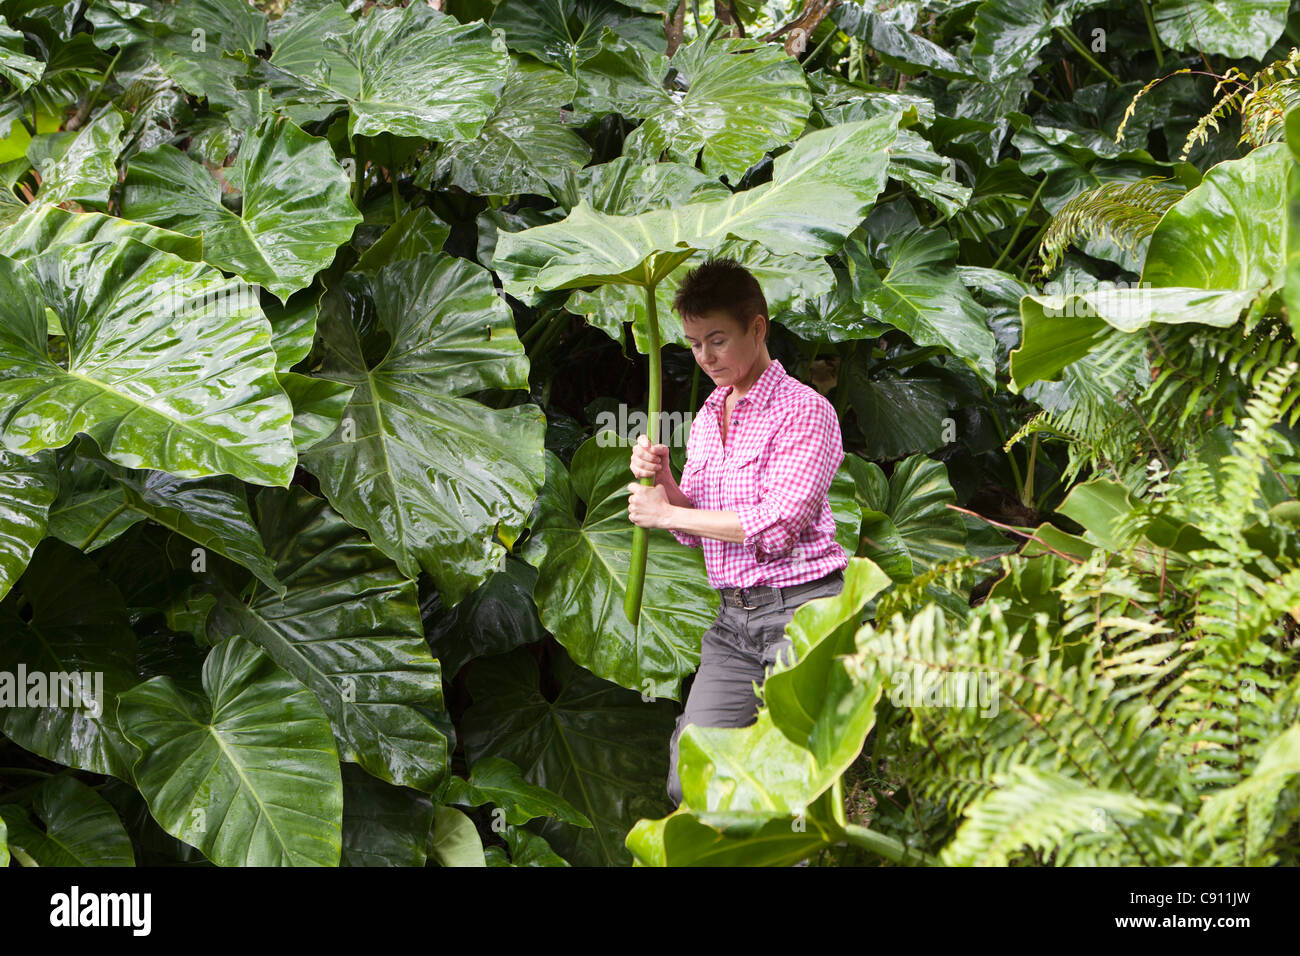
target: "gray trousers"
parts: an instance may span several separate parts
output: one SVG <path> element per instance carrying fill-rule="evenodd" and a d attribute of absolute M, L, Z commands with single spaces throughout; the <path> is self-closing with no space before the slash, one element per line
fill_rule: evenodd
<path fill-rule="evenodd" d="M 838 594 L 844 585 L 842 573 L 836 572 L 822 579 L 781 589 L 773 602 L 748 610 L 720 601 L 717 617 L 702 638 L 700 665 L 689 691 L 683 713 L 678 716 L 670 741 L 670 764 L 667 787 L 669 797 L 675 808 L 681 804 L 682 794 L 677 765 L 680 735 L 687 724 L 711 727 L 745 727 L 755 722 L 760 701 L 752 685 L 762 686 L 779 653 L 789 659 L 791 642 L 783 632 L 798 606 L 813 599 Z"/>

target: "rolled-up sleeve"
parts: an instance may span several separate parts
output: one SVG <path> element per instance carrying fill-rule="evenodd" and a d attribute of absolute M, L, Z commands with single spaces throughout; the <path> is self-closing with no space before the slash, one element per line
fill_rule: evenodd
<path fill-rule="evenodd" d="M 833 407 L 822 396 L 813 396 L 795 408 L 774 439 L 773 448 L 760 478 L 760 501 L 740 508 L 737 513 L 745 535 L 743 546 L 753 552 L 755 561 L 760 562 L 789 552 L 802 532 L 818 513 L 836 472 L 844 457 L 841 432 Z"/>

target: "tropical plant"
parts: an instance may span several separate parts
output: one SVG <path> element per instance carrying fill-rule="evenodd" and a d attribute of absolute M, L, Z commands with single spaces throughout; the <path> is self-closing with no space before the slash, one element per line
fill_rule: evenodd
<path fill-rule="evenodd" d="M 0 0 L 0 865 L 476 865 L 1089 863 L 1295 863 L 1297 849 L 1296 498 L 1300 285 L 1300 112 L 1294 108 L 1300 15 L 1287 0 L 1159 3 L 893 0 L 886 3 L 645 0 L 79 0 L 66 4 Z M 838 538 L 852 557 L 843 594 L 801 607 L 788 629 L 796 652 L 767 680 L 757 722 L 745 729 L 686 728 L 679 767 L 686 800 L 670 814 L 667 744 L 716 605 L 699 552 L 626 521 L 627 452 L 641 421 L 681 468 L 686 424 L 707 398 L 670 302 L 694 261 L 731 256 L 758 276 L 770 306 L 772 355 L 833 402 L 848 454 L 829 491 Z M 995 713 L 926 704 L 931 675 L 959 671 L 1004 703 Z"/>

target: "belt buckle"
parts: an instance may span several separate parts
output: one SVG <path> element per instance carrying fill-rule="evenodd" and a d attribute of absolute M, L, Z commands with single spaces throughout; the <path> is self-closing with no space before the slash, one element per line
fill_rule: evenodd
<path fill-rule="evenodd" d="M 745 602 L 740 606 L 744 609 L 751 610 L 756 608 L 759 606 L 747 604 L 749 599 L 747 594 L 748 588 L 738 588 L 737 591 L 740 597 L 739 599 Z"/>

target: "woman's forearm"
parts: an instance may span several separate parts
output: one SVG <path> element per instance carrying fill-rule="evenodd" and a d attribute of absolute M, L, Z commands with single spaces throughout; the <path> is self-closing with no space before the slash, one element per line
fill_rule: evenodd
<path fill-rule="evenodd" d="M 745 538 L 745 533 L 737 512 L 728 510 L 707 510 L 690 507 L 689 502 L 686 507 L 672 505 L 669 510 L 668 528 L 686 534 L 692 534 L 712 539 L 742 544 Z"/>
<path fill-rule="evenodd" d="M 693 507 L 691 501 L 680 488 L 673 476 L 670 468 L 666 466 L 661 469 L 662 479 L 659 484 L 664 490 L 669 503 L 674 506 L 689 509 Z"/>

